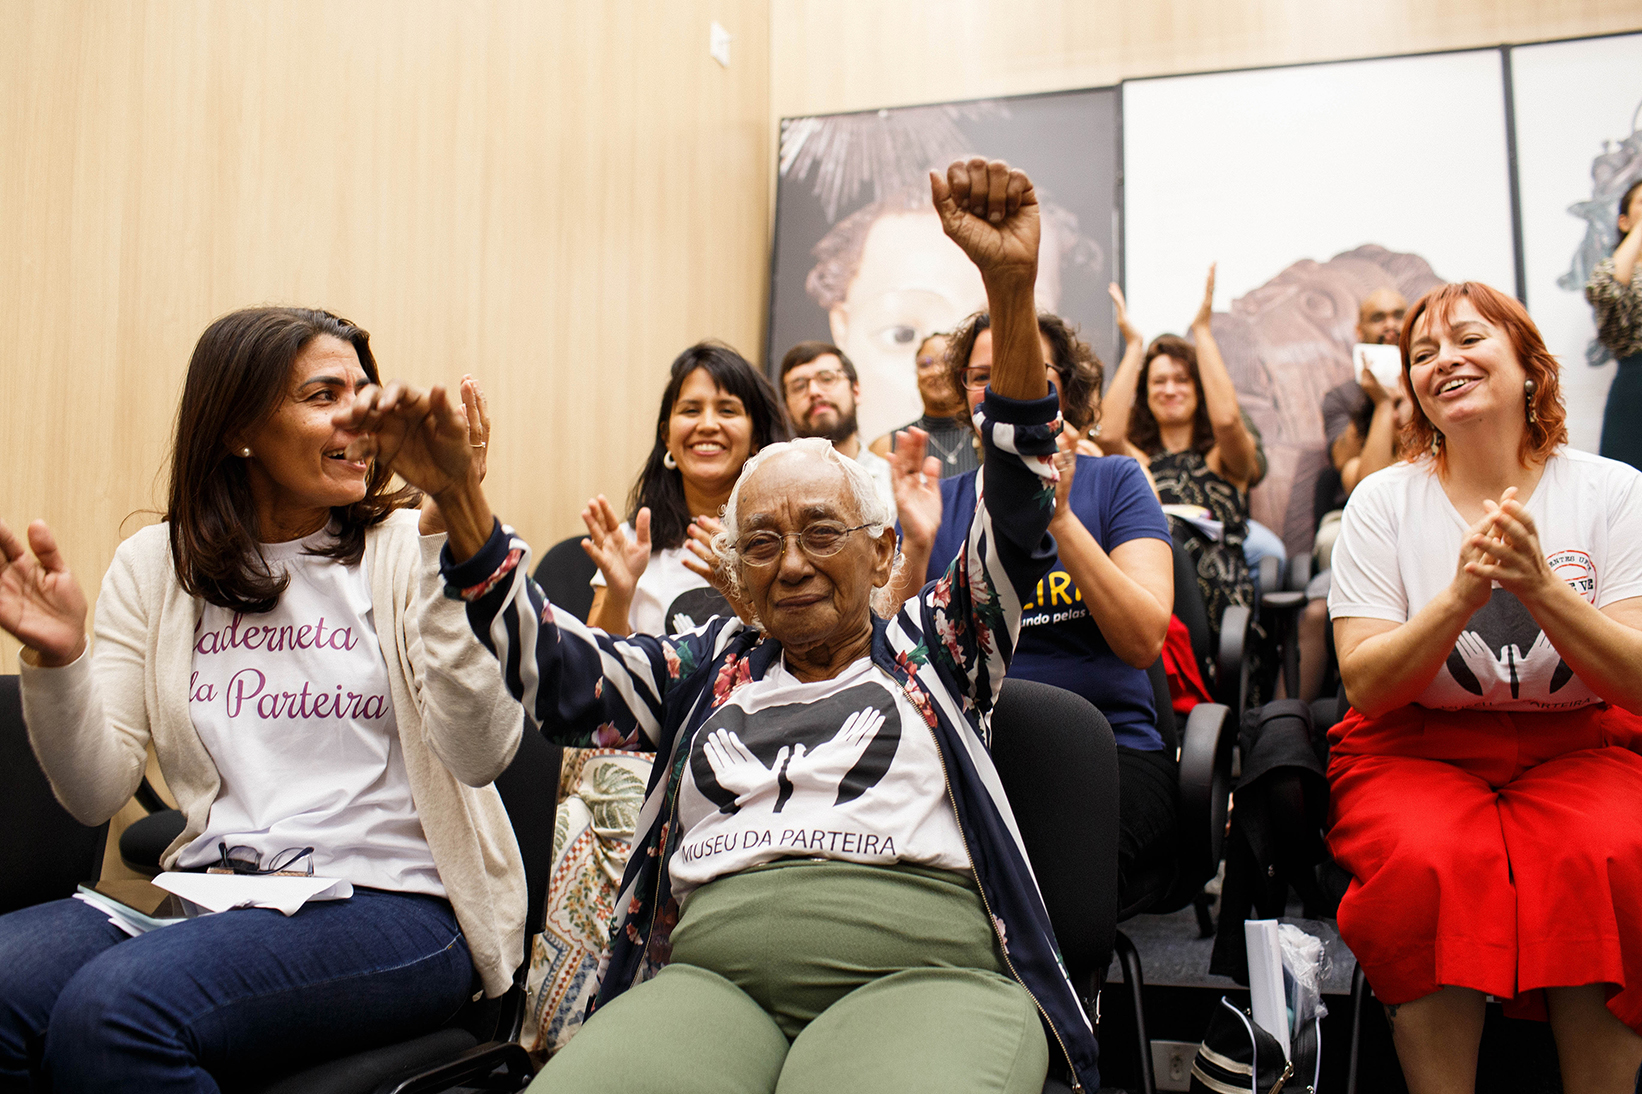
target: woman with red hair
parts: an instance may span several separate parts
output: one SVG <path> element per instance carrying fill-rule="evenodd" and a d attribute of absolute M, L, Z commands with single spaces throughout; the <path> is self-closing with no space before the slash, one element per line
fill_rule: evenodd
<path fill-rule="evenodd" d="M 1633 1091 L 1642 1053 L 1642 791 L 1642 718 L 1642 530 L 1642 475 L 1627 465 L 1568 448 L 1555 361 L 1521 304 L 1486 285 L 1467 283 L 1433 289 L 1410 309 L 1401 336 L 1405 378 L 1415 404 L 1403 437 L 1406 460 L 1364 479 L 1346 507 L 1329 604 L 1351 713 L 1331 732 L 1331 851 L 1353 879 L 1339 910 L 1340 929 L 1390 1016 L 1399 1057 L 1412 1092 L 1473 1091 L 1486 995 L 1505 999 L 1508 1014 L 1550 1019 L 1567 1091 Z"/>

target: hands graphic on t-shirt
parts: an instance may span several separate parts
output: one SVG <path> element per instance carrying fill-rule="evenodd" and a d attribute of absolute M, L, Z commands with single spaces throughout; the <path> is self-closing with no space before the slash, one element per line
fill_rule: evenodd
<path fill-rule="evenodd" d="M 735 794 L 735 804 L 739 808 L 761 791 L 776 784 L 778 773 L 788 760 L 789 748 L 784 746 L 778 751 L 773 768 L 768 768 L 747 748 L 738 735 L 720 727 L 709 734 L 703 745 L 703 750 L 719 785 Z"/>
<path fill-rule="evenodd" d="M 802 743 L 795 746 L 786 774 L 796 790 L 822 792 L 835 795 L 845 776 L 859 761 L 885 721 L 885 715 L 873 707 L 867 707 L 850 715 L 836 736 L 807 751 Z"/>
<path fill-rule="evenodd" d="M 736 795 L 735 805 L 740 808 L 757 795 L 773 786 L 779 788 L 773 810 L 780 813 L 792 794 L 799 791 L 827 794 L 830 807 L 845 776 L 856 766 L 886 720 L 884 714 L 870 706 L 851 714 L 834 737 L 808 750 L 804 744 L 781 746 L 769 768 L 752 753 L 736 733 L 719 727 L 707 736 L 702 749 L 719 785 Z"/>
<path fill-rule="evenodd" d="M 1475 686 L 1461 679 L 1461 685 L 1478 694 L 1486 694 L 1494 683 L 1503 679 L 1513 684 L 1512 699 L 1524 694 L 1540 697 L 1548 696 L 1566 681 L 1558 681 L 1558 669 L 1562 664 L 1561 656 L 1541 630 L 1525 654 L 1514 641 L 1496 651 L 1490 647 L 1488 641 L 1474 630 L 1461 631 L 1455 645 L 1455 651 L 1474 677 Z"/>

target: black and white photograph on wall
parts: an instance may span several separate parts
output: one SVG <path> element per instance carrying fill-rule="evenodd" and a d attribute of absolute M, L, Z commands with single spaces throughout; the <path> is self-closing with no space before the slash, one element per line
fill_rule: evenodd
<path fill-rule="evenodd" d="M 1206 270 L 1219 263 L 1212 328 L 1245 409 L 1261 433 L 1269 470 L 1250 495 L 1251 516 L 1280 535 L 1290 555 L 1310 549 L 1318 517 L 1319 477 L 1328 466 L 1322 406 L 1326 395 L 1359 378 L 1353 359 L 1362 304 L 1415 298 L 1440 282 L 1473 279 L 1516 293 L 1502 51 L 1491 49 L 1129 81 L 1123 85 L 1124 261 L 1130 318 L 1148 340 L 1165 331 L 1184 335 L 1201 300 Z"/>
<path fill-rule="evenodd" d="M 1594 452 L 1600 449 L 1603 424 L 1618 367 L 1612 349 L 1601 340 L 1586 292 L 1603 260 L 1612 256 L 1623 235 L 1618 229 L 1621 199 L 1642 176 L 1642 33 L 1511 47 L 1511 62 L 1528 306 L 1550 349 L 1559 358 L 1571 445 Z M 1611 410 L 1629 422 L 1631 432 L 1642 419 L 1642 406 L 1615 406 Z M 1624 384 L 1615 392 L 1624 403 Z M 1642 359 L 1633 368 L 1642 374 Z"/>
<path fill-rule="evenodd" d="M 1074 323 L 1099 356 L 1110 363 L 1116 345 L 1107 285 L 1115 276 L 1117 92 L 1109 88 L 782 120 L 767 359 L 772 369 L 792 345 L 812 338 L 842 347 L 858 370 L 860 391 L 857 409 L 861 439 L 868 442 L 922 415 L 914 355 L 927 335 L 950 331 L 986 303 L 979 274 L 943 234 L 931 203 L 927 172 L 973 154 L 1004 159 L 1031 175 L 1046 224 L 1038 280 L 1037 305 Z"/>

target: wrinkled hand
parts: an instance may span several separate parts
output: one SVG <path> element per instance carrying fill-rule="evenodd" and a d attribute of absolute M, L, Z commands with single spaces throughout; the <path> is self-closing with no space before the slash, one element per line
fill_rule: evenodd
<path fill-rule="evenodd" d="M 473 474 L 482 483 L 488 468 L 488 449 L 491 433 L 491 421 L 488 408 L 488 401 L 477 381 L 471 374 L 464 374 L 459 386 L 463 417 L 467 425 L 470 447 L 473 451 Z M 428 494 L 424 499 L 419 518 L 420 534 L 433 535 L 445 532 L 445 520 L 432 496 Z"/>
<path fill-rule="evenodd" d="M 940 489 L 941 465 L 937 458 L 927 455 L 927 433 L 916 426 L 897 433 L 895 447 L 890 456 L 892 483 L 904 543 L 930 547 L 940 527 L 943 509 Z"/>
<path fill-rule="evenodd" d="M 638 580 L 645 570 L 651 557 L 650 512 L 647 507 L 639 510 L 634 523 L 634 538 L 630 541 L 622 527 L 619 516 L 602 493 L 590 501 L 580 514 L 590 535 L 581 541 L 582 548 L 598 567 L 611 591 L 625 598 L 630 598 Z"/>
<path fill-rule="evenodd" d="M 885 722 L 885 715 L 872 706 L 850 714 L 835 737 L 806 752 L 803 744 L 795 745 L 786 775 L 797 790 L 837 794 L 844 778 L 860 759 Z"/>
<path fill-rule="evenodd" d="M 1213 301 L 1215 289 L 1217 263 L 1211 263 L 1206 278 L 1204 296 L 1199 308 L 1192 322 L 1193 327 L 1208 327 L 1212 322 Z"/>
<path fill-rule="evenodd" d="M 1485 500 L 1484 505 L 1491 527 L 1487 557 L 1472 564 L 1472 570 L 1479 576 L 1498 583 L 1525 603 L 1529 604 L 1560 584 L 1546 561 L 1538 539 L 1536 525 L 1524 506 L 1515 499 L 1515 487 L 1505 490 L 1499 504 Z"/>
<path fill-rule="evenodd" d="M 1140 332 L 1130 321 L 1127 312 L 1125 295 L 1117 282 L 1110 282 L 1108 288 L 1108 292 L 1113 302 L 1115 325 L 1127 343 L 1138 343 L 1144 340 Z"/>
<path fill-rule="evenodd" d="M 68 568 L 46 523 L 36 520 L 27 527 L 28 549 L 4 523 L 0 522 L 0 620 L 0 626 L 35 654 L 38 665 L 56 668 L 74 662 L 85 649 L 87 601 L 76 579 Z"/>
<path fill-rule="evenodd" d="M 1006 162 L 975 157 L 967 161 L 954 161 L 943 178 L 935 170 L 930 172 L 932 198 L 944 231 L 979 269 L 984 279 L 996 276 L 1017 277 L 1029 284 L 1035 282 L 1040 236 L 1039 206 L 1031 182 L 1023 171 L 1011 169 Z"/>
<path fill-rule="evenodd" d="M 703 752 L 720 786 L 736 794 L 735 805 L 741 806 L 761 792 L 775 786 L 778 773 L 788 758 L 788 747 L 783 745 L 777 754 L 773 768 L 768 768 L 749 751 L 735 732 L 719 728 L 708 735 L 703 744 Z"/>
<path fill-rule="evenodd" d="M 686 531 L 686 553 L 680 557 L 685 567 L 705 580 L 722 595 L 743 622 L 750 624 L 755 620 L 751 604 L 737 593 L 724 568 L 712 540 L 723 531 L 722 523 L 714 517 L 698 516 L 692 520 Z"/>
<path fill-rule="evenodd" d="M 348 459 L 374 459 L 382 466 L 399 474 L 406 482 L 436 497 L 459 485 L 478 480 L 473 479 L 475 450 L 471 447 L 469 422 L 459 404 L 452 403 L 443 385 L 434 385 L 426 393 L 402 381 L 391 381 L 384 386 L 368 385 L 358 391 L 351 402 L 332 413 L 334 426 L 360 435 L 346 447 Z"/>

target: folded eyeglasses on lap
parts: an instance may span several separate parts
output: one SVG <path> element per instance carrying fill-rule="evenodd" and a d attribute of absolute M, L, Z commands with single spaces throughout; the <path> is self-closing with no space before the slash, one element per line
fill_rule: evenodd
<path fill-rule="evenodd" d="M 218 842 L 219 862 L 211 866 L 208 872 L 224 873 L 229 872 L 240 875 L 257 875 L 292 874 L 302 876 L 313 876 L 313 847 L 287 848 L 274 854 L 265 868 L 261 864 L 261 856 L 256 849 L 243 845 L 228 847 L 225 842 Z M 304 868 L 294 868 L 294 863 L 305 858 Z"/>

